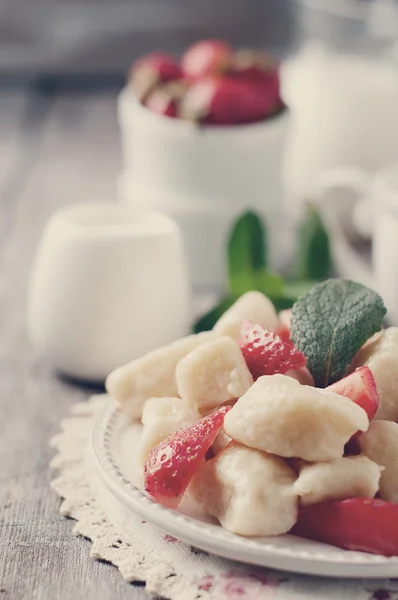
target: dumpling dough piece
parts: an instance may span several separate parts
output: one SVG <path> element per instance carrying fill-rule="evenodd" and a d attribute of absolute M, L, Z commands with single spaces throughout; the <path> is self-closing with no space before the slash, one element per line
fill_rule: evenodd
<path fill-rule="evenodd" d="M 177 364 L 181 359 L 195 348 L 217 337 L 212 331 L 182 338 L 168 345 L 151 352 L 142 357 L 116 369 L 108 377 L 106 381 L 106 388 L 108 392 L 115 400 L 119 404 L 120 408 L 137 420 L 141 418 L 144 403 L 151 397 L 174 397 L 178 395 L 175 373 Z"/>
<path fill-rule="evenodd" d="M 223 314 L 214 327 L 214 331 L 220 335 L 226 335 L 233 338 L 235 341 L 239 341 L 241 329 L 244 322 L 248 320 L 263 327 L 272 331 L 276 331 L 279 326 L 278 316 L 272 303 L 265 295 L 257 291 L 251 291 L 243 295 Z"/>
<path fill-rule="evenodd" d="M 398 504 L 398 424 L 388 421 L 379 420 L 371 422 L 368 431 L 360 437 L 359 442 L 362 453 L 384 468 L 380 481 L 380 497 L 384 500 Z"/>
<path fill-rule="evenodd" d="M 293 487 L 294 491 L 300 496 L 302 505 L 307 505 L 329 500 L 337 500 L 358 497 L 364 497 L 373 498 L 378 490 L 381 470 L 377 463 L 364 456 L 354 456 L 350 457 L 344 457 L 331 462 L 325 462 L 310 464 L 305 464 L 301 467 L 298 478 Z"/>
<path fill-rule="evenodd" d="M 182 398 L 174 397 L 169 398 L 151 398 L 145 403 L 142 414 L 142 422 L 143 426 L 142 435 L 140 442 L 140 458 L 143 465 L 152 449 L 169 435 L 181 428 L 186 427 L 195 423 L 200 419 L 199 413 L 183 402 Z"/>
<path fill-rule="evenodd" d="M 356 356 L 353 363 L 352 368 L 355 369 L 361 366 L 368 366 L 371 370 L 375 379 L 379 398 L 379 406 L 376 414 L 375 419 L 398 421 L 398 327 L 392 327 L 385 330 L 380 334 L 376 335 L 363 346 Z"/>
<path fill-rule="evenodd" d="M 278 375 L 260 377 L 248 391 L 237 402 L 225 417 L 224 430 L 230 437 L 245 445 L 284 457 L 296 457 L 312 462 L 335 460 L 343 456 L 345 444 L 356 431 L 367 431 L 369 422 L 365 411 L 349 399 L 334 393 L 304 385 L 289 376 Z"/>
<path fill-rule="evenodd" d="M 176 374 L 178 393 L 186 402 L 203 413 L 241 396 L 246 392 L 253 383 L 252 377 L 237 343 L 228 337 L 220 337 L 195 349 L 182 359 L 177 365 Z"/>
<path fill-rule="evenodd" d="M 206 512 L 219 520 L 223 527 L 232 532 L 246 536 L 268 536 L 286 533 L 295 524 L 297 517 L 297 497 L 293 489 L 293 484 L 296 478 L 294 472 L 279 458 L 232 442 L 213 459 L 202 464 L 191 484 L 190 493 Z"/>

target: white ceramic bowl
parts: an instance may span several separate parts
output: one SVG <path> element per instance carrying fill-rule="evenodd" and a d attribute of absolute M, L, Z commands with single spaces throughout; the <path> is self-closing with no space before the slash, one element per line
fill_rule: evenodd
<path fill-rule="evenodd" d="M 125 88 L 119 96 L 119 117 L 122 138 L 124 170 L 159 188 L 184 194 L 195 202 L 199 199 L 244 206 L 251 201 L 265 208 L 274 206 L 275 200 L 270 193 L 273 182 L 277 179 L 287 116 L 286 112 L 273 119 L 254 124 L 222 127 L 199 127 L 189 122 L 160 116 L 143 107 L 129 90 Z"/>
<path fill-rule="evenodd" d="M 261 214 L 275 232 L 276 244 L 281 237 L 280 224 L 287 225 L 279 174 L 284 139 L 288 116 L 288 111 L 273 119 L 255 124 L 226 127 L 199 127 L 191 123 L 154 114 L 137 102 L 132 92 L 125 88 L 120 94 L 118 107 L 123 151 L 123 171 L 119 184 L 120 198 L 134 204 L 141 204 L 170 214 L 179 224 L 183 232 L 194 285 L 201 286 L 222 287 L 225 272 L 224 263 L 225 240 L 231 224 L 237 215 L 248 209 L 253 209 Z M 273 256 L 281 260 L 286 251 L 280 248 L 280 244 L 273 248 Z"/>

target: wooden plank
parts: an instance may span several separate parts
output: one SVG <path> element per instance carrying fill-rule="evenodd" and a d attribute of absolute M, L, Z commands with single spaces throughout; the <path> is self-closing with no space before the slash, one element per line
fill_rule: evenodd
<path fill-rule="evenodd" d="M 35 164 L 11 202 L 4 203 L 0 192 L 0 203 L 3 213 L 14 211 L 10 229 L 3 237 L 0 271 L 0 428 L 1 483 L 0 490 L 0 595 L 14 600 L 74 600 L 82 598 L 86 600 L 142 599 L 147 597 L 143 589 L 126 584 L 114 567 L 89 559 L 90 543 L 72 535 L 73 522 L 59 515 L 59 500 L 49 487 L 51 476 L 48 465 L 54 451 L 48 445 L 49 438 L 58 431 L 60 420 L 75 401 L 86 398 L 90 391 L 61 380 L 52 373 L 48 365 L 37 357 L 28 342 L 25 327 L 25 302 L 28 278 L 34 252 L 46 220 L 58 207 L 72 201 L 113 197 L 114 177 L 118 169 L 118 142 L 115 124 L 115 100 L 112 95 L 98 94 L 94 97 L 81 98 L 72 95 L 56 99 L 51 112 L 37 138 L 40 142 L 34 147 Z"/>
<path fill-rule="evenodd" d="M 16 165 L 22 153 L 23 133 L 27 108 L 29 102 L 30 96 L 26 87 L 13 89 L 0 89 L 0 158 L 1 162 L 0 177 L 0 190 L 2 190 L 11 176 L 15 171 Z"/>

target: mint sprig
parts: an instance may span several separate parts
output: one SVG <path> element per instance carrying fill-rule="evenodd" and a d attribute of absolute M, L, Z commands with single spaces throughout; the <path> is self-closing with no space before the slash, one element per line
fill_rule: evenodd
<path fill-rule="evenodd" d="M 246 212 L 239 217 L 232 227 L 227 246 L 228 290 L 221 302 L 197 321 L 194 327 L 195 332 L 211 329 L 223 313 L 243 294 L 252 290 L 260 291 L 272 300 L 277 310 L 291 308 L 298 297 L 309 290 L 314 285 L 314 278 L 322 279 L 329 275 L 330 265 L 329 243 L 327 234 L 316 210 L 312 207 L 308 212 L 299 234 L 298 246 L 295 253 L 298 266 L 292 280 L 287 280 L 271 271 L 267 266 L 267 231 L 263 220 L 253 211 Z M 314 255 L 319 249 L 323 249 L 318 258 Z M 317 260 L 320 260 L 320 265 L 316 267 Z"/>
<path fill-rule="evenodd" d="M 232 295 L 242 295 L 248 288 L 253 289 L 256 284 L 256 277 L 258 273 L 265 269 L 267 259 L 266 234 L 264 225 L 254 212 L 248 211 L 237 220 L 233 227 L 228 240 L 228 276 L 229 288 Z"/>
<path fill-rule="evenodd" d="M 302 281 L 319 281 L 325 279 L 331 275 L 332 264 L 329 237 L 323 225 L 320 215 L 314 206 L 309 205 L 307 208 L 307 213 L 305 218 L 301 224 L 298 234 L 298 246 L 296 254 L 295 269 L 295 278 Z"/>
<path fill-rule="evenodd" d="M 380 296 L 374 291 L 358 283 L 343 279 L 330 279 L 314 286 L 311 291 L 300 297 L 293 307 L 291 327 L 291 340 L 307 359 L 307 366 L 314 378 L 316 387 L 326 387 L 345 376 L 355 355 L 362 345 L 375 333 L 381 329 L 386 309 Z"/>

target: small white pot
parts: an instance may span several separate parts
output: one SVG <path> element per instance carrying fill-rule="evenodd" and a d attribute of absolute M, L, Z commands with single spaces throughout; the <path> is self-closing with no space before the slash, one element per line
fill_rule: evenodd
<path fill-rule="evenodd" d="M 31 278 L 28 306 L 28 327 L 31 340 L 35 347 L 58 370 L 70 376 L 95 381 L 102 381 L 114 368 L 188 333 L 191 319 L 190 292 L 181 235 L 174 222 L 164 215 L 146 212 L 141 214 L 124 204 L 88 203 L 68 207 L 55 214 L 47 224 L 38 251 Z"/>
<path fill-rule="evenodd" d="M 286 223 L 279 173 L 284 140 L 288 117 L 288 111 L 275 118 L 255 124 L 225 127 L 199 127 L 191 123 L 154 114 L 140 104 L 129 90 L 125 88 L 119 96 L 119 114 L 123 151 L 123 172 L 118 186 L 121 198 L 134 204 L 141 204 L 167 212 L 177 220 L 184 234 L 194 285 L 222 287 L 224 273 L 224 251 L 227 232 L 236 216 L 249 209 L 259 212 L 272 228 Z M 281 256 L 280 247 L 274 249 L 274 256 Z M 281 238 L 280 228 L 275 238 Z"/>

